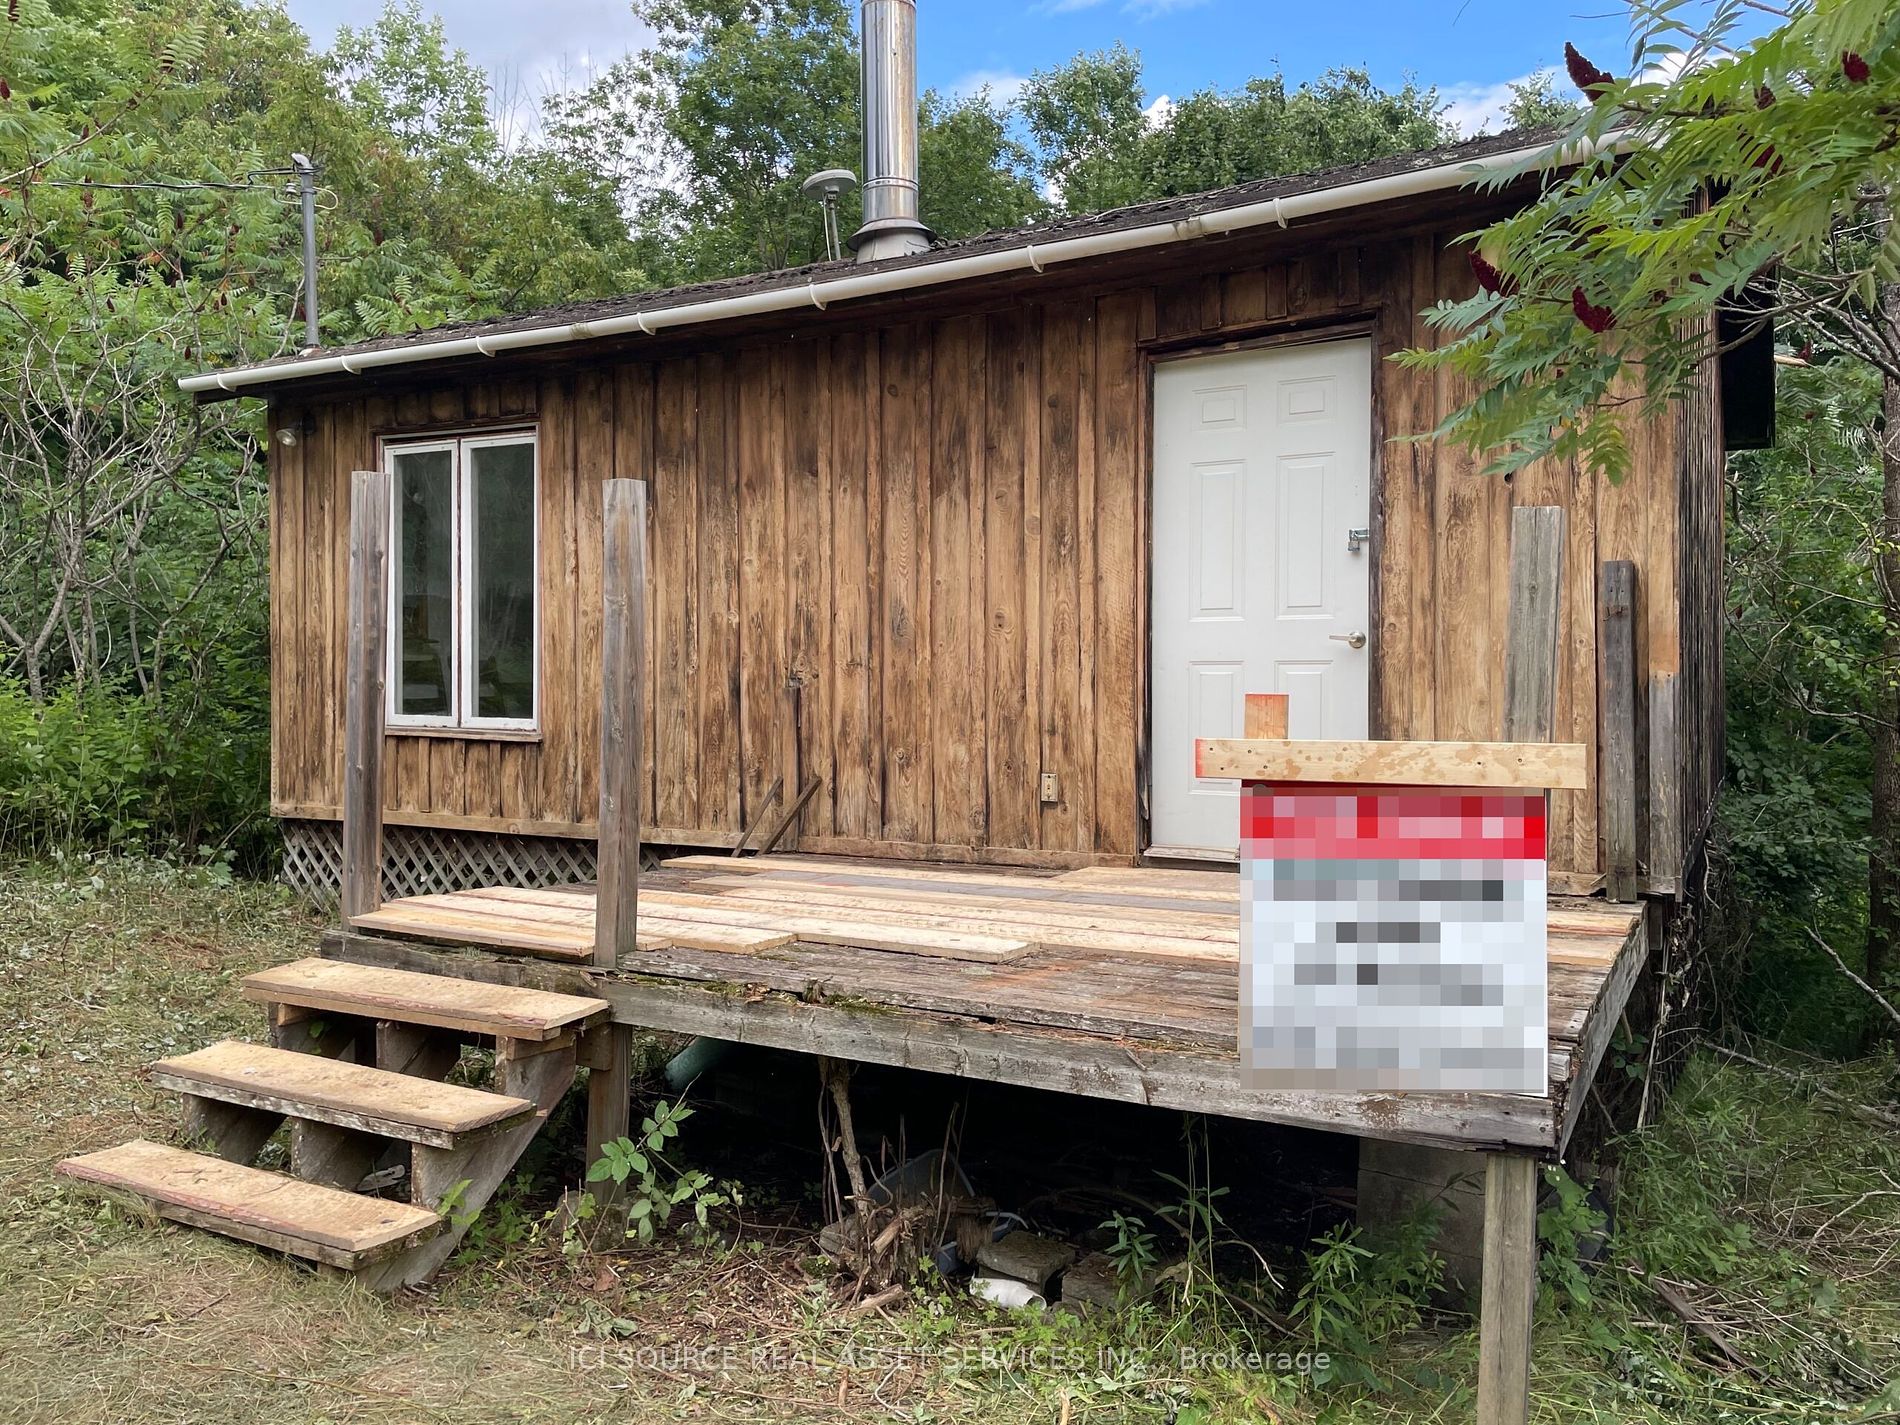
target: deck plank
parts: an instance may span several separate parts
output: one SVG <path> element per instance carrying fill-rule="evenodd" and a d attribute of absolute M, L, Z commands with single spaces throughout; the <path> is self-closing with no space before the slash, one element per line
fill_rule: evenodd
<path fill-rule="evenodd" d="M 909 1011 L 875 1003 L 835 1001 L 623 971 L 594 980 L 619 1020 L 656 1029 L 1158 1107 L 1290 1124 L 1388 1139 L 1467 1148 L 1508 1146 L 1549 1151 L 1555 1147 L 1554 1100 L 1520 1095 L 1261 1092 L 1242 1086 L 1231 1038 L 1225 1049 L 1121 1038 L 999 1019 Z M 568 977 L 580 972 L 382 942 L 338 932 L 326 939 L 326 953 L 387 960 L 444 974 Z M 1569 1064 L 1570 1054 L 1553 1053 L 1553 1069 Z"/>
<path fill-rule="evenodd" d="M 642 954 L 589 981 L 572 969 L 527 970 L 532 962 L 450 958 L 454 974 L 522 974 L 531 984 L 592 984 L 624 1022 L 790 1047 L 824 1044 L 845 1057 L 935 1067 L 942 1042 L 961 1046 L 938 1071 L 1421 1141 L 1556 1148 L 1567 1137 L 1609 1031 L 1641 967 L 1643 909 L 1565 895 L 1550 896 L 1547 925 L 1549 1093 L 1543 1098 L 1506 1095 L 1257 1095 L 1239 1085 L 1236 1049 L 1240 885 L 1231 871 L 1098 866 L 1070 872 L 975 870 L 810 855 L 680 857 L 642 881 Z M 453 912 L 557 938 L 582 934 L 591 921 L 591 886 L 488 888 L 455 895 Z M 761 951 L 654 943 L 677 926 L 796 937 Z M 432 952 L 350 937 L 329 954 L 428 957 Z M 996 955 L 958 954 L 959 937 L 1011 949 Z"/>

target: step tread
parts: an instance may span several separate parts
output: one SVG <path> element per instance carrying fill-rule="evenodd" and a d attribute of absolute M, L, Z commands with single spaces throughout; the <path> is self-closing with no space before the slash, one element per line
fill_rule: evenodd
<path fill-rule="evenodd" d="M 608 1003 L 600 999 L 312 957 L 249 975 L 240 984 L 245 999 L 533 1040 L 552 1039 L 570 1027 L 608 1012 Z"/>
<path fill-rule="evenodd" d="M 352 1127 L 449 1146 L 452 1137 L 517 1117 L 535 1107 L 529 1100 L 269 1046 L 228 1039 L 191 1053 L 162 1060 L 152 1066 L 153 1079 L 164 1087 Z"/>
<path fill-rule="evenodd" d="M 435 1213 L 410 1204 L 355 1194 L 137 1138 L 125 1144 L 65 1160 L 56 1171 L 77 1181 L 132 1194 L 151 1203 L 162 1216 L 349 1269 L 433 1235 L 441 1225 Z"/>

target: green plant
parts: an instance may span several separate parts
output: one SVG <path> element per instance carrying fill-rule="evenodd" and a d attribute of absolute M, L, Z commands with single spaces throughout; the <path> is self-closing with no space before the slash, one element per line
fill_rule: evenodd
<path fill-rule="evenodd" d="M 1147 1230 L 1143 1219 L 1115 1211 L 1100 1227 L 1115 1232 L 1115 1240 L 1105 1250 L 1115 1266 L 1119 1293 L 1125 1301 L 1148 1284 L 1150 1272 L 1156 1260 L 1155 1235 Z"/>
<path fill-rule="evenodd" d="M 1359 1242 L 1360 1230 L 1356 1225 L 1342 1224 L 1316 1239 L 1315 1248 L 1306 1254 L 1306 1278 L 1296 1294 L 1291 1315 L 1317 1353 L 1324 1351 L 1335 1364 L 1335 1369 L 1316 1383 L 1326 1384 L 1346 1361 L 1363 1361 L 1371 1352 L 1371 1341 L 1365 1330 L 1363 1295 L 1358 1288 L 1361 1271 L 1373 1253 Z"/>
<path fill-rule="evenodd" d="M 1182 1261 L 1167 1273 L 1177 1280 L 1182 1305 L 1189 1308 L 1217 1302 L 1221 1293 L 1212 1268 L 1215 1248 L 1220 1238 L 1224 1223 L 1216 1202 L 1228 1192 L 1227 1187 L 1212 1187 L 1211 1151 L 1204 1117 L 1190 1116 L 1185 1120 L 1183 1134 L 1187 1149 L 1187 1177 L 1164 1173 L 1159 1175 L 1181 1193 L 1177 1202 L 1161 1209 L 1160 1213 L 1184 1240 Z"/>
<path fill-rule="evenodd" d="M 1553 1203 L 1538 1213 L 1537 1230 L 1542 1250 L 1539 1266 L 1540 1281 L 1560 1299 L 1575 1306 L 1588 1307 L 1593 1300 L 1589 1280 L 1577 1256 L 1581 1241 L 1602 1236 L 1606 1217 L 1589 1203 L 1588 1192 L 1559 1167 L 1544 1167 L 1545 1183 L 1557 1194 Z"/>
<path fill-rule="evenodd" d="M 1379 1389 L 1387 1383 L 1373 1362 L 1381 1345 L 1419 1325 L 1425 1304 L 1443 1281 L 1443 1262 L 1433 1249 L 1441 1208 L 1429 1203 L 1372 1233 L 1352 1224 L 1341 1224 L 1319 1237 L 1305 1258 L 1306 1276 L 1293 1302 L 1292 1317 L 1315 1351 L 1315 1384 L 1337 1381 Z"/>
<path fill-rule="evenodd" d="M 715 1188 L 711 1175 L 695 1169 L 682 1170 L 665 1158 L 664 1147 L 679 1134 L 679 1124 L 694 1113 L 691 1108 L 662 1100 L 641 1121 L 639 1139 L 623 1137 L 604 1144 L 601 1156 L 587 1171 L 589 1183 L 612 1182 L 624 1193 L 628 1222 L 641 1241 L 651 1241 L 659 1224 L 668 1221 L 674 1208 L 691 1201 L 694 1223 L 705 1229 L 710 1210 L 740 1201 L 736 1184 L 724 1183 Z"/>
<path fill-rule="evenodd" d="M 466 1225 L 466 1236 L 456 1256 L 457 1262 L 500 1256 L 536 1238 L 539 1227 L 539 1217 L 529 1209 L 533 1187 L 530 1175 L 518 1172 L 504 1183 L 480 1210 L 471 1213 L 460 1210 L 467 1185 L 465 1181 L 452 1185 L 451 1194 L 456 1212 L 449 1220 L 458 1227 Z M 448 1210 L 452 1200 L 445 1196 L 443 1207 Z"/>
<path fill-rule="evenodd" d="M 464 1208 L 463 1199 L 471 1183 L 471 1179 L 461 1179 L 452 1184 L 442 1195 L 437 1206 L 438 1214 L 460 1232 L 473 1226 L 480 1213 L 480 1208 Z"/>

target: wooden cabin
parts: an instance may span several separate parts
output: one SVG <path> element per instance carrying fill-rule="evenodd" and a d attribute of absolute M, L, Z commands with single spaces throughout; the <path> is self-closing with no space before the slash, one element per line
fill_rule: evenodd
<path fill-rule="evenodd" d="M 271 447 L 272 796 L 293 884 L 346 898 L 322 955 L 246 991 L 281 1008 L 355 1012 L 382 1065 L 390 1003 L 415 1016 L 443 983 L 556 997 L 543 1033 L 598 1070 L 627 1064 L 633 1026 L 1357 1135 L 1365 1210 L 1441 1195 L 1485 1238 L 1481 1421 L 1524 1419 L 1537 1162 L 1566 1152 L 1594 1076 L 1702 848 L 1722 768 L 1722 396 L 1718 373 L 1665 419 L 1633 431 L 1634 469 L 1621 485 L 1553 460 L 1499 480 L 1461 450 L 1417 440 L 1469 393 L 1390 359 L 1434 337 L 1419 313 L 1474 288 L 1459 238 L 1535 193 L 1537 139 L 1507 136 L 931 247 L 452 327 L 191 378 L 201 399 L 268 398 Z M 1585 787 L 1551 793 L 1547 1092 L 1263 1092 L 1237 1071 L 1236 785 L 1196 777 L 1195 739 L 1240 735 L 1248 693 L 1284 692 L 1294 738 L 1489 741 L 1503 734 L 1515 516 L 1550 530 L 1553 741 L 1583 745 Z M 590 1077 L 591 1141 L 625 1131 L 627 1073 Z M 622 707 L 637 667 L 646 693 L 637 731 L 602 706 Z M 633 481 L 644 482 L 645 565 L 631 555 Z M 514 1034 L 451 1004 L 426 1023 Z M 631 882 L 639 845 L 664 861 Z M 1456 1190 L 1480 1155 L 1484 1193 Z M 520 1097 L 559 1098 L 556 1071 Z M 390 1280 L 434 1269 L 411 1255 Z"/>
<path fill-rule="evenodd" d="M 1721 764 L 1721 427 L 1715 392 L 1636 434 L 1632 476 L 1615 486 L 1569 463 L 1543 462 L 1507 481 L 1482 474 L 1467 451 L 1402 438 L 1432 427 L 1464 394 L 1447 375 L 1402 370 L 1390 356 L 1434 339 L 1420 311 L 1475 287 L 1456 235 L 1481 225 L 1537 182 L 1483 195 L 1468 184 L 1524 145 L 1510 137 L 978 238 L 889 263 L 824 265 L 451 328 L 197 378 L 201 397 L 266 396 L 271 430 L 272 810 L 284 823 L 289 878 L 311 892 L 334 886 L 341 797 L 346 519 L 352 470 L 389 469 L 399 489 L 383 793 L 395 890 L 590 875 L 597 800 L 600 482 L 617 474 L 646 480 L 650 498 L 650 633 L 642 835 L 654 846 L 732 850 L 816 785 L 778 844 L 801 852 L 1059 868 L 1232 857 L 1231 792 L 1194 779 L 1192 738 L 1236 734 L 1245 691 L 1290 692 L 1294 736 L 1455 739 L 1498 735 L 1510 510 L 1553 504 L 1567 511 L 1557 737 L 1601 746 L 1600 566 L 1635 565 L 1640 879 L 1653 890 L 1673 888 L 1706 826 Z M 1597 794 L 1560 792 L 1553 803 L 1551 866 L 1567 889 L 1590 889 L 1609 864 Z"/>

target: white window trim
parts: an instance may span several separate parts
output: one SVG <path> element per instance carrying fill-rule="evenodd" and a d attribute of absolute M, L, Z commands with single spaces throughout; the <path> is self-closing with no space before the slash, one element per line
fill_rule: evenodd
<path fill-rule="evenodd" d="M 382 448 L 383 468 L 390 477 L 390 572 L 386 613 L 385 726 L 392 730 L 475 732 L 538 732 L 542 673 L 541 659 L 542 603 L 540 528 L 540 473 L 538 435 L 534 430 L 513 430 L 384 440 Z M 533 563 L 532 712 L 528 718 L 477 717 L 471 710 L 475 705 L 475 667 L 471 656 L 475 616 L 471 570 L 473 555 L 473 502 L 468 497 L 473 474 L 467 452 L 478 448 L 524 444 L 530 447 Z M 401 504 L 397 496 L 396 457 L 442 450 L 451 453 L 451 572 L 455 609 L 451 670 L 453 712 L 448 715 L 406 714 L 400 711 Z"/>

